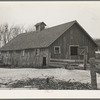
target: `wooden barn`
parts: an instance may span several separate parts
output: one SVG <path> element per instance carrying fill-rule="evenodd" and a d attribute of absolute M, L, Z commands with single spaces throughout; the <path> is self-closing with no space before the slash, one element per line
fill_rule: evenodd
<path fill-rule="evenodd" d="M 5 45 L 0 49 L 1 51 L 3 62 L 5 64 L 14 65 L 20 67 L 37 67 L 50 66 L 50 63 L 51 65 L 53 61 L 57 61 L 59 62 L 63 61 L 76 60 L 74 61 L 84 60 L 84 56 L 87 60 L 91 57 L 95 57 L 95 50 L 97 47 L 97 45 L 90 36 L 81 26 L 77 21 L 73 21 L 66 23 L 49 28 L 47 28 L 45 29 L 46 24 L 44 22 L 38 23 L 35 25 L 36 29 L 36 31 L 28 33 L 24 33 L 20 34 Z"/>

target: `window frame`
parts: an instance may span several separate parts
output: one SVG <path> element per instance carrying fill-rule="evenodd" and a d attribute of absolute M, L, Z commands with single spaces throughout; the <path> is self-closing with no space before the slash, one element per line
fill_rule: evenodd
<path fill-rule="evenodd" d="M 6 56 L 7 57 L 9 57 L 9 53 L 10 55 L 9 51 L 7 51 Z"/>
<path fill-rule="evenodd" d="M 22 55 L 24 58 L 25 54 L 25 50 L 22 51 Z"/>
<path fill-rule="evenodd" d="M 40 54 L 40 49 L 36 49 L 35 52 L 36 56 L 39 56 Z"/>
<path fill-rule="evenodd" d="M 69 45 L 69 51 L 70 57 L 73 56 L 78 56 L 79 55 L 79 49 L 79 45 Z M 78 48 L 77 51 L 78 49 L 77 53 L 78 53 L 77 55 L 71 55 L 71 47 L 77 47 Z"/>
<path fill-rule="evenodd" d="M 61 54 L 61 47 L 59 46 L 54 46 L 54 54 Z M 55 49 L 55 48 L 59 48 L 59 52 L 57 53 Z"/>

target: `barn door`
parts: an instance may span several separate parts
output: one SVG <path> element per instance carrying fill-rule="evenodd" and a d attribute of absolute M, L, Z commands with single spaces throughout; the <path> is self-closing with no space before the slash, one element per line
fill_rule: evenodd
<path fill-rule="evenodd" d="M 87 56 L 88 51 L 88 47 L 86 46 L 81 46 L 79 49 L 80 60 L 84 60 L 84 58 L 87 62 L 88 54 Z"/>
<path fill-rule="evenodd" d="M 70 52 L 69 50 L 70 54 L 70 58 L 73 59 L 78 59 L 78 46 L 76 45 L 71 45 L 70 48 Z"/>
<path fill-rule="evenodd" d="M 43 66 L 46 66 L 46 57 L 43 57 Z"/>

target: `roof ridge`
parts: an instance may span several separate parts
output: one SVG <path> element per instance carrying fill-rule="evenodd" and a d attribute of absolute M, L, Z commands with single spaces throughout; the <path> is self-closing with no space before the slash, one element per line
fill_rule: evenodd
<path fill-rule="evenodd" d="M 76 23 L 78 21 L 74 20 L 72 21 L 71 21 L 64 23 L 57 25 L 47 28 L 46 29 L 57 27 L 63 25 L 68 24 L 74 22 L 72 23 Z M 44 30 L 45 30 L 45 29 L 44 28 Z"/>
<path fill-rule="evenodd" d="M 75 20 L 71 21 L 57 25 L 50 27 L 44 29 L 40 31 L 35 31 L 37 30 L 34 31 L 21 33 L 17 35 L 25 34 L 29 34 L 30 33 L 31 35 L 32 32 L 36 33 L 34 32 L 38 33 L 43 31 L 46 30 L 57 27 L 63 25 L 68 24 L 74 22 L 72 23 L 76 23 L 78 21 Z"/>

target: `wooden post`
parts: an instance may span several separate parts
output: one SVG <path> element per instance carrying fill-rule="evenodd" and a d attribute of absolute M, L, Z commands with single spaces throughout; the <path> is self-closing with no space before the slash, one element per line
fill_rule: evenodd
<path fill-rule="evenodd" d="M 89 63 L 90 61 L 90 69 L 91 79 L 91 83 L 92 89 L 96 90 L 97 88 L 97 84 L 96 73 L 95 62 L 95 58 L 90 58 Z"/>
<path fill-rule="evenodd" d="M 46 83 L 49 84 L 49 78 L 46 78 Z"/>
<path fill-rule="evenodd" d="M 84 56 L 84 70 L 86 70 L 87 59 L 85 53 Z"/>

